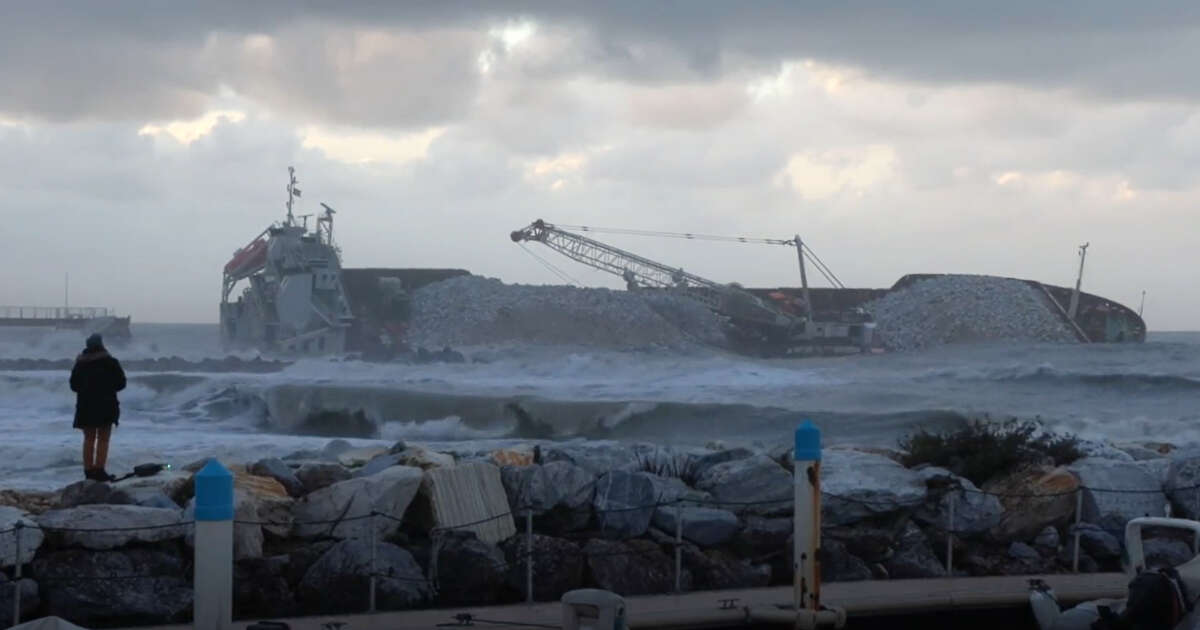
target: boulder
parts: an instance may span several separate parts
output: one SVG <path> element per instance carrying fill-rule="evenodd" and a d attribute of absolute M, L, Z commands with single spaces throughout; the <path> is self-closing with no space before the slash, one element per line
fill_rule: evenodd
<path fill-rule="evenodd" d="M 771 518 L 752 515 L 745 516 L 743 527 L 735 536 L 733 540 L 733 545 L 742 555 L 756 557 L 775 553 L 785 548 L 788 540 L 794 532 L 794 523 L 790 517 L 779 517 Z"/>
<path fill-rule="evenodd" d="M 625 596 L 672 593 L 674 587 L 674 561 L 655 543 L 645 540 L 613 541 L 593 539 L 587 542 L 583 549 L 589 570 L 596 587 Z M 684 589 L 690 588 L 691 578 L 689 572 Z"/>
<path fill-rule="evenodd" d="M 848 551 L 868 564 L 881 563 L 891 556 L 904 524 L 884 522 L 861 521 L 853 525 L 827 528 L 822 530 L 822 540 L 835 540 L 844 544 Z"/>
<path fill-rule="evenodd" d="M 1032 547 L 1024 543 L 1017 541 L 1013 541 L 1010 545 L 1007 552 L 1009 557 L 1015 560 L 1024 561 L 1041 561 L 1041 555 Z"/>
<path fill-rule="evenodd" d="M 191 571 L 180 556 L 159 549 L 133 548 L 113 551 L 96 551 L 77 549 L 54 552 L 38 558 L 33 564 L 34 573 L 38 578 L 44 614 L 57 616 L 85 627 L 108 626 L 129 626 L 185 623 L 190 617 L 193 593 L 186 577 Z M 138 579 L 118 579 L 136 575 Z"/>
<path fill-rule="evenodd" d="M 342 465 L 351 468 L 363 466 L 371 460 L 380 455 L 388 454 L 389 448 L 378 446 L 367 446 L 369 447 L 353 448 L 343 451 L 336 456 L 336 461 Z"/>
<path fill-rule="evenodd" d="M 882 563 L 892 579 L 908 579 L 942 577 L 946 575 L 945 567 L 938 559 L 923 532 L 913 523 L 909 521 L 896 541 L 894 553 Z"/>
<path fill-rule="evenodd" d="M 369 602 L 369 579 L 372 563 L 371 545 L 365 540 L 344 540 L 330 547 L 305 573 L 297 590 L 298 598 L 307 613 L 342 613 L 365 612 Z M 375 552 L 377 607 L 383 610 L 395 610 L 419 607 L 430 601 L 433 593 L 419 566 L 408 551 L 389 543 L 378 543 Z"/>
<path fill-rule="evenodd" d="M 108 483 L 91 480 L 83 480 L 71 484 L 61 489 L 55 509 L 63 509 L 76 507 L 82 505 L 108 504 L 114 488 Z"/>
<path fill-rule="evenodd" d="M 984 534 L 998 523 L 1005 510 L 997 496 L 983 493 L 970 480 L 953 475 L 949 478 L 942 476 L 933 476 L 931 472 L 942 470 L 929 468 L 919 472 L 929 487 L 929 494 L 926 501 L 913 513 L 913 518 L 920 524 L 936 528 L 951 529 L 957 536 L 970 537 Z M 952 501 L 954 505 L 954 522 L 949 523 L 950 509 Z"/>
<path fill-rule="evenodd" d="M 1080 538 L 1080 548 L 1102 564 L 1119 559 L 1122 552 L 1122 543 L 1114 534 L 1092 523 L 1084 522 L 1071 528 L 1071 534 L 1078 533 Z"/>
<path fill-rule="evenodd" d="M 627 445 L 618 442 L 596 441 L 589 441 L 570 444 L 548 449 L 544 454 L 544 461 L 548 463 L 556 461 L 565 461 L 581 467 L 596 477 L 613 470 L 632 472 L 640 466 L 637 456 Z"/>
<path fill-rule="evenodd" d="M 423 501 L 427 500 L 431 519 L 430 527 L 447 530 L 471 531 L 481 540 L 490 544 L 497 544 L 513 535 L 516 530 L 499 470 L 495 465 L 485 462 L 469 462 L 458 466 L 433 468 L 426 471 L 420 487 Z"/>
<path fill-rule="evenodd" d="M 436 452 L 431 450 L 416 446 L 410 446 L 398 455 L 400 464 L 419 468 L 423 470 L 429 470 L 434 468 L 453 467 L 456 463 L 453 455 Z"/>
<path fill-rule="evenodd" d="M 681 554 L 683 567 L 691 577 L 690 589 L 701 590 L 719 590 L 766 587 L 772 578 L 770 566 L 766 564 L 753 564 L 747 560 L 740 559 L 726 551 L 718 550 L 702 550 L 695 546 L 685 543 Z"/>
<path fill-rule="evenodd" d="M 1039 533 L 1033 542 L 1034 546 L 1049 549 L 1057 549 L 1061 542 L 1060 534 L 1056 527 L 1048 526 Z"/>
<path fill-rule="evenodd" d="M 137 505 L 141 506 L 168 509 L 179 509 L 178 505 L 159 488 L 153 487 L 118 488 L 112 492 L 107 503 L 114 504 Z"/>
<path fill-rule="evenodd" d="M 593 504 L 600 533 L 607 537 L 617 539 L 638 537 L 645 533 L 654 515 L 657 500 L 652 483 L 642 475 L 617 470 L 602 475 L 597 482 Z"/>
<path fill-rule="evenodd" d="M 655 511 L 653 517 L 654 525 L 664 531 L 673 535 L 677 526 L 677 513 L 682 518 L 682 537 L 702 547 L 717 546 L 729 541 L 739 531 L 739 522 L 737 516 L 729 511 L 715 508 L 662 506 Z"/>
<path fill-rule="evenodd" d="M 698 479 L 706 475 L 713 466 L 737 460 L 750 458 L 756 455 L 755 451 L 745 448 L 735 448 L 731 449 L 724 449 L 693 456 L 691 466 L 691 475 Z M 790 449 L 787 457 L 790 459 Z"/>
<path fill-rule="evenodd" d="M 32 491 L 5 489 L 0 489 L 0 506 L 14 507 L 30 514 L 39 514 L 54 508 L 58 500 L 58 493 L 45 491 Z"/>
<path fill-rule="evenodd" d="M 535 523 L 539 530 L 551 532 L 563 532 L 574 531 L 587 527 L 591 519 L 591 506 L 595 490 L 595 476 L 580 467 L 565 461 L 556 461 L 540 466 L 507 466 L 501 469 L 501 475 L 511 510 L 519 519 L 527 508 L 533 509 L 535 516 Z"/>
<path fill-rule="evenodd" d="M 527 449 L 508 448 L 495 450 L 489 456 L 494 463 L 502 468 L 511 466 L 516 467 L 523 467 L 535 465 L 533 450 Z"/>
<path fill-rule="evenodd" d="M 644 472 L 636 473 L 650 480 L 654 487 L 654 491 L 658 503 L 665 504 L 672 504 L 676 502 L 682 502 L 686 505 L 701 506 L 712 501 L 712 497 L 709 493 L 691 488 L 681 479 L 673 477 L 666 477 Z"/>
<path fill-rule="evenodd" d="M 24 619 L 28 618 L 41 606 L 40 593 L 37 582 L 29 578 L 21 578 L 20 583 L 20 596 L 21 600 L 20 617 Z M 0 572 L 0 627 L 10 627 L 15 603 L 13 600 L 15 593 L 13 582 L 6 574 Z"/>
<path fill-rule="evenodd" d="M 997 495 L 1005 511 L 989 534 L 1002 542 L 1032 539 L 1047 527 L 1067 524 L 1073 515 L 1076 501 L 1075 493 L 1079 484 L 1077 477 L 1064 468 L 1034 467 L 1022 469 L 985 483 L 982 490 Z"/>
<path fill-rule="evenodd" d="M 320 452 L 320 456 L 325 459 L 331 461 L 336 461 L 343 454 L 356 448 L 346 440 L 342 439 L 333 439 L 324 446 Z"/>
<path fill-rule="evenodd" d="M 534 534 L 532 547 L 534 580 L 534 601 L 558 601 L 565 592 L 582 588 L 584 584 L 585 559 L 579 546 L 569 540 Z M 527 553 L 525 536 L 515 536 L 501 544 L 507 563 L 506 579 L 510 591 L 523 595 L 526 587 L 526 576 L 525 561 Z"/>
<path fill-rule="evenodd" d="M 516 515 L 530 509 L 538 516 L 553 507 L 559 499 L 559 489 L 549 485 L 542 466 L 532 465 L 523 466 L 505 466 L 501 468 L 501 477 L 511 509 Z"/>
<path fill-rule="evenodd" d="M 905 468 L 886 456 L 849 450 L 828 450 L 823 456 L 820 469 L 822 498 L 822 522 L 831 525 L 851 524 L 864 519 L 918 507 L 926 498 L 926 485 L 920 474 Z M 789 477 L 787 490 L 791 493 L 791 481 Z"/>
<path fill-rule="evenodd" d="M 1189 450 L 1172 453 L 1168 469 L 1166 488 L 1173 507 L 1173 514 L 1177 517 L 1200 520 L 1200 450 Z"/>
<path fill-rule="evenodd" d="M 0 568 L 12 567 L 17 563 L 24 565 L 31 561 L 42 544 L 45 536 L 28 514 L 15 507 L 0 506 L 0 531 L 10 533 L 0 534 Z M 17 555 L 17 528 L 20 524 L 20 556 Z"/>
<path fill-rule="evenodd" d="M 821 581 L 826 582 L 839 582 L 867 580 L 872 578 L 872 571 L 863 560 L 849 552 L 845 545 L 836 539 L 825 538 L 821 541 L 820 556 Z"/>
<path fill-rule="evenodd" d="M 435 547 L 437 572 L 437 587 L 436 604 L 445 606 L 466 605 L 488 605 L 517 600 L 516 592 L 511 590 L 506 579 L 508 568 L 504 553 L 497 547 L 481 541 L 471 532 L 452 532 L 446 533 Z"/>
<path fill-rule="evenodd" d="M 301 612 L 287 578 L 290 561 L 289 555 L 282 555 L 263 558 L 251 558 L 238 561 L 234 567 L 233 609 L 235 618 L 266 618 L 297 615 Z"/>
<path fill-rule="evenodd" d="M 280 483 L 291 497 L 301 497 L 305 492 L 304 484 L 298 479 L 291 467 L 282 460 L 277 458 L 267 458 L 258 461 L 249 467 L 248 471 L 254 475 L 271 478 Z"/>
<path fill-rule="evenodd" d="M 49 511 L 37 517 L 36 522 L 46 535 L 47 543 L 55 547 L 77 546 L 93 550 L 106 550 L 126 546 L 133 543 L 151 543 L 183 538 L 189 529 L 182 516 L 182 510 L 153 508 L 130 505 L 84 505 L 79 507 Z"/>
<path fill-rule="evenodd" d="M 767 455 L 757 454 L 746 458 L 732 460 L 710 466 L 696 481 L 695 488 L 711 493 L 714 502 L 723 503 L 720 507 L 766 515 L 784 514 L 791 511 L 794 500 L 793 476 Z"/>
<path fill-rule="evenodd" d="M 311 462 L 301 465 L 296 472 L 296 476 L 303 486 L 305 494 L 317 491 L 339 482 L 347 480 L 353 477 L 352 473 L 340 464 L 327 462 Z"/>
<path fill-rule="evenodd" d="M 382 454 L 372 459 L 363 466 L 352 473 L 353 477 L 360 477 L 372 475 L 394 466 L 400 465 L 402 459 L 399 454 L 394 454 L 389 453 Z"/>
<path fill-rule="evenodd" d="M 421 486 L 423 475 L 421 470 L 409 467 L 395 466 L 374 475 L 346 480 L 313 492 L 296 501 L 292 510 L 295 535 L 304 538 L 327 536 L 338 538 L 368 538 L 373 523 L 378 540 L 383 540 L 398 530 L 402 518 Z M 374 512 L 389 516 L 370 516 Z"/>
<path fill-rule="evenodd" d="M 1188 543 L 1178 540 L 1156 538 L 1143 540 L 1143 551 L 1147 568 L 1152 569 L 1178 566 L 1192 559 L 1195 555 Z"/>
<path fill-rule="evenodd" d="M 1079 479 L 1083 494 L 1082 517 L 1085 521 L 1100 524 L 1105 527 L 1121 528 L 1131 519 L 1143 516 L 1163 516 L 1167 500 L 1159 480 L 1145 471 L 1142 466 L 1131 461 L 1119 461 L 1091 457 L 1077 461 L 1069 468 Z"/>

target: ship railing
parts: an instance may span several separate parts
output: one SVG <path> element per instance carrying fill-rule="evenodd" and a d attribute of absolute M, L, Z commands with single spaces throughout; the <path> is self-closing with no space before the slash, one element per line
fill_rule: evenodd
<path fill-rule="evenodd" d="M 0 319 L 47 320 L 85 320 L 112 316 L 112 311 L 104 307 L 47 307 L 25 306 L 0 306 Z"/>

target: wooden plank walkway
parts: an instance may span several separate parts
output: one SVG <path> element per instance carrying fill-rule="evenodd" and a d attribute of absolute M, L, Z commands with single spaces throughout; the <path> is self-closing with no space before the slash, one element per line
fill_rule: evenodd
<path fill-rule="evenodd" d="M 942 611 L 957 609 L 1021 607 L 1028 606 L 1028 580 L 1039 576 L 1005 576 L 1001 577 L 952 578 L 829 583 L 822 586 L 822 603 L 844 608 L 851 617 Z M 792 606 L 791 586 L 741 590 L 696 592 L 679 595 L 638 596 L 627 598 L 627 622 L 630 629 L 669 628 L 731 627 L 746 623 L 746 609 L 775 609 Z M 347 630 L 402 630 L 444 627 L 455 624 L 455 614 L 468 613 L 475 617 L 474 625 L 481 627 L 521 624 L 539 624 L 556 628 L 561 627 L 561 606 L 556 602 L 532 604 L 388 612 L 371 615 L 346 615 L 284 619 L 293 630 L 321 630 L 326 622 L 342 622 Z M 1128 579 L 1123 573 L 1040 576 L 1054 591 L 1064 607 L 1092 599 L 1124 597 Z M 152 630 L 186 630 L 191 626 L 166 626 Z M 234 630 L 243 630 L 251 621 L 234 622 Z M 722 600 L 736 600 L 731 609 L 722 609 Z"/>

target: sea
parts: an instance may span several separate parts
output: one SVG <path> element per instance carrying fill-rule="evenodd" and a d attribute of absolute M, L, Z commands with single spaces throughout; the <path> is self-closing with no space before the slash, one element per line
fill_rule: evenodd
<path fill-rule="evenodd" d="M 121 395 L 122 417 L 112 443 L 109 471 L 117 475 L 140 463 L 157 462 L 179 466 L 212 456 L 240 462 L 322 448 L 340 429 L 327 423 L 317 426 L 303 421 L 323 412 L 356 412 L 368 422 L 345 426 L 346 438 L 355 445 L 390 445 L 399 439 L 462 452 L 543 440 L 641 442 L 672 448 L 746 446 L 770 451 L 788 446 L 795 427 L 807 418 L 820 426 L 824 443 L 891 447 L 914 430 L 950 430 L 976 418 L 999 422 L 1009 418 L 1039 420 L 1050 430 L 1119 443 L 1167 442 L 1182 446 L 1200 446 L 1200 332 L 1152 332 L 1144 344 L 1010 344 L 950 346 L 925 351 L 798 359 L 756 359 L 711 349 L 618 351 L 586 347 L 521 346 L 462 348 L 466 363 L 372 363 L 341 358 L 303 359 L 273 373 L 129 371 L 129 386 Z M 66 370 L 0 370 L 0 488 L 53 489 L 81 478 L 81 439 L 71 427 L 74 404 Z M 190 361 L 223 357 L 215 324 L 134 324 L 132 341 L 109 348 L 121 360 L 179 357 Z M 71 359 L 83 348 L 76 331 L 0 328 L 0 359 Z M 514 403 L 527 413 L 524 422 L 512 408 Z"/>

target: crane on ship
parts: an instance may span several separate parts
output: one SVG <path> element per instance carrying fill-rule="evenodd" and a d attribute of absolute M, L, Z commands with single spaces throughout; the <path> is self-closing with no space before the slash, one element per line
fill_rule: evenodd
<path fill-rule="evenodd" d="M 513 243 L 538 242 L 575 261 L 622 278 L 630 291 L 645 288 L 671 291 L 691 297 L 727 319 L 735 336 L 744 343 L 752 343 L 765 349 L 792 355 L 824 346 L 851 345 L 861 350 L 870 345 L 873 325 L 859 317 L 840 322 L 819 322 L 814 320 L 812 302 L 808 289 L 806 259 L 836 287 L 845 288 L 832 271 L 811 252 L 798 235 L 790 239 L 764 239 L 740 237 L 726 237 L 697 234 L 555 225 L 539 219 L 525 227 L 510 233 Z M 781 294 L 773 294 L 770 302 L 734 284 L 723 284 L 568 230 L 739 242 L 790 246 L 796 249 L 801 274 L 802 298 L 798 304 Z"/>

